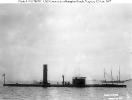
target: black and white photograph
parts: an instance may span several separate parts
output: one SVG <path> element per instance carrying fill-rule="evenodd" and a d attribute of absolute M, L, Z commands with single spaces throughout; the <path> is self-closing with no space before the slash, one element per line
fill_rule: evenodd
<path fill-rule="evenodd" d="M 79 0 L 75 1 L 65 0 L 66 2 L 62 1 L 48 0 L 42 2 L 41 0 L 35 0 L 37 1 L 41 1 L 41 3 L 30 2 L 28 3 L 23 3 L 29 1 L 34 1 L 32 0 L 18 0 L 18 3 L 0 3 L 0 76 L 0 100 L 132 100 L 132 3 L 107 3 L 103 3 L 103 0 Z M 110 0 L 104 0 L 104 2 L 112 1 Z"/>

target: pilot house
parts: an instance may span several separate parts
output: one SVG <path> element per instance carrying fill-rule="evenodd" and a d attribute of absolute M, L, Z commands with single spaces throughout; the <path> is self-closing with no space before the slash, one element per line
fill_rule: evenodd
<path fill-rule="evenodd" d="M 73 85 L 85 85 L 85 78 L 87 77 L 73 77 L 72 82 Z"/>

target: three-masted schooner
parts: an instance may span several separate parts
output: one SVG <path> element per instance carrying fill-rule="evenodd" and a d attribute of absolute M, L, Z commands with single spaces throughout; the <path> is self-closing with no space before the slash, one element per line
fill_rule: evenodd
<path fill-rule="evenodd" d="M 106 81 L 105 75 L 108 73 L 106 73 L 104 68 L 104 80 L 100 82 L 105 83 L 124 83 L 126 81 L 120 80 L 120 65 L 119 67 L 119 80 L 117 75 L 117 80 L 114 80 L 113 76 L 112 75 L 112 67 L 111 70 L 111 81 Z"/>

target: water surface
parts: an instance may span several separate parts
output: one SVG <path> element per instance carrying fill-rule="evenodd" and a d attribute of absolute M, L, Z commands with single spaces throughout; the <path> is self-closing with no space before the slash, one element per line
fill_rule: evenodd
<path fill-rule="evenodd" d="M 1 86 L 0 89 L 0 100 L 132 100 L 132 82 L 127 82 L 127 88 L 112 88 L 94 87 L 86 88 L 64 87 L 50 87 L 46 88 L 40 87 L 10 87 L 6 86 L 6 87 Z"/>

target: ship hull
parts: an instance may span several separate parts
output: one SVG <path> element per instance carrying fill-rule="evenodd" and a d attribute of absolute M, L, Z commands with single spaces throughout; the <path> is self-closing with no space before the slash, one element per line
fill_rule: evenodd
<path fill-rule="evenodd" d="M 54 84 L 48 85 L 44 85 L 30 84 L 3 84 L 3 86 L 7 86 L 16 87 L 126 87 L 126 85 L 110 84 L 95 84 L 81 85 L 60 85 Z"/>
<path fill-rule="evenodd" d="M 126 81 L 100 81 L 103 83 L 124 83 Z"/>

